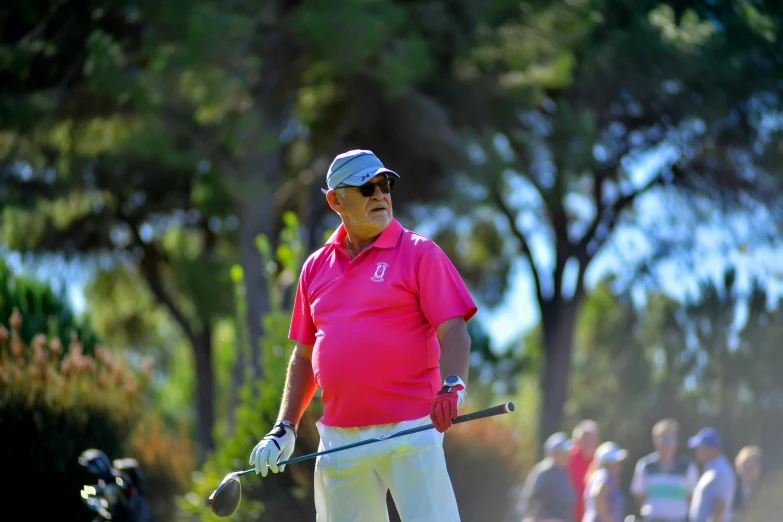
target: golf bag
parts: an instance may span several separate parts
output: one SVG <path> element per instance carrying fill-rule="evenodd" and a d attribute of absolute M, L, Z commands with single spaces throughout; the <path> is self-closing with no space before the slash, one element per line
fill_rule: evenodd
<path fill-rule="evenodd" d="M 108 520 L 115 522 L 155 522 L 147 500 L 141 471 L 136 460 L 131 458 L 125 458 L 112 461 L 101 450 L 95 449 L 87 449 L 79 457 L 79 464 L 86 468 L 97 479 L 96 484 L 84 485 L 81 494 L 82 499 L 88 508 L 97 514 L 93 522 Z"/>

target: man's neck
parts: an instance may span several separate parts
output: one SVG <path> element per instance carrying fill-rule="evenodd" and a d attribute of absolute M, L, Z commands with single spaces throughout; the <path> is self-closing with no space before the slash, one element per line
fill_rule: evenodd
<path fill-rule="evenodd" d="M 706 461 L 704 464 L 705 467 L 707 467 L 713 464 L 720 458 L 722 454 L 718 454 L 713 457 L 707 460 Z"/>
<path fill-rule="evenodd" d="M 343 246 L 350 256 L 351 258 L 355 258 L 360 253 L 372 244 L 380 234 L 373 237 L 367 238 L 356 234 L 352 234 L 346 231 L 346 235 L 343 241 Z"/>
<path fill-rule="evenodd" d="M 659 452 L 658 453 L 660 467 L 666 469 L 670 467 L 671 467 L 674 461 L 674 456 L 666 457 Z"/>

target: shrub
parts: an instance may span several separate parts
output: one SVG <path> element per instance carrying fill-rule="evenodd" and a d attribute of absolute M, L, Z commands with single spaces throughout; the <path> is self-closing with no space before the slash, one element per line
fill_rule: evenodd
<path fill-rule="evenodd" d="M 783 510 L 783 498 L 780 493 L 783 483 L 783 473 L 778 472 L 763 478 L 759 491 L 749 501 L 745 510 L 741 515 L 736 518 L 736 522 L 766 522 L 776 520 L 780 520 L 780 515 Z"/>
<path fill-rule="evenodd" d="M 95 348 L 98 343 L 98 338 L 94 330 L 75 313 L 69 305 L 64 292 L 56 293 L 50 284 L 33 278 L 13 273 L 4 260 L 0 258 L 0 317 L 8 318 L 14 309 L 25 317 L 24 323 L 19 322 L 16 328 L 22 341 L 29 344 L 35 335 L 44 334 L 50 338 L 59 338 L 66 348 L 71 332 L 76 332 L 85 354 L 94 355 Z"/>
<path fill-rule="evenodd" d="M 475 422 L 457 425 L 450 429 L 444 440 L 444 448 L 450 475 L 463 522 L 500 521 L 506 520 L 516 507 L 518 499 L 514 497 L 515 486 L 523 480 L 535 454 L 531 441 L 532 434 L 511 428 L 506 422 L 494 419 L 484 419 Z"/>
<path fill-rule="evenodd" d="M 175 517 L 177 497 L 190 489 L 192 472 L 195 467 L 194 451 L 187 425 L 181 425 L 178 431 L 173 432 L 165 427 L 158 413 L 153 413 L 146 416 L 133 433 L 130 443 L 130 455 L 138 461 L 144 477 L 145 488 L 152 511 L 158 521 L 170 521 Z"/>
<path fill-rule="evenodd" d="M 141 455 L 142 471 L 155 482 L 157 466 L 167 470 L 178 468 L 181 462 L 173 462 L 163 467 L 154 457 L 164 455 L 171 442 L 148 445 L 150 431 L 144 429 L 145 388 L 151 368 L 147 366 L 138 375 L 122 360 L 104 348 L 96 347 L 95 356 L 84 355 L 82 345 L 74 333 L 68 347 L 63 347 L 58 337 L 49 339 L 43 334 L 35 335 L 30 345 L 25 345 L 19 335 L 20 313 L 14 309 L 8 328 L 0 324 L 0 458 L 9 472 L 8 479 L 26 487 L 15 487 L 14 501 L 25 507 L 25 515 L 33 520 L 89 520 L 90 514 L 77 495 L 82 485 L 94 483 L 95 478 L 78 464 L 78 455 L 90 447 L 101 448 L 111 459 L 129 456 L 142 448 L 151 448 Z M 157 440 L 166 441 L 166 437 L 158 432 Z"/>

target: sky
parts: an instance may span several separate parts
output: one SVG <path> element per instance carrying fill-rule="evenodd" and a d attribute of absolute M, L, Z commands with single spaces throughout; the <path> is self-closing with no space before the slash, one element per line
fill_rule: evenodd
<path fill-rule="evenodd" d="M 758 230 L 771 228 L 769 216 L 762 210 L 736 218 L 715 215 L 695 228 L 687 205 L 698 206 L 698 202 L 688 202 L 686 206 L 673 207 L 673 194 L 659 188 L 645 193 L 633 202 L 634 223 L 621 220 L 607 242 L 591 263 L 585 275 L 585 283 L 588 290 L 608 274 L 627 274 L 629 269 L 648 258 L 652 250 L 651 243 L 644 231 L 665 231 L 683 236 L 690 240 L 688 255 L 680 255 L 655 265 L 653 272 L 659 290 L 678 300 L 698 293 L 698 283 L 705 278 L 720 279 L 728 266 L 737 268 L 737 282 L 740 292 L 747 291 L 753 278 L 760 278 L 766 282 L 771 300 L 783 295 L 783 242 L 776 247 L 754 244 L 749 238 Z M 495 349 L 503 349 L 538 323 L 539 314 L 529 265 L 520 257 L 513 262 L 507 293 L 500 305 L 490 308 L 480 303 L 476 319 L 481 321 Z M 57 288 L 65 284 L 69 299 L 79 313 L 85 308 L 83 289 L 90 275 L 86 266 L 52 257 L 41 263 L 31 263 L 18 253 L 10 252 L 0 244 L 0 256 L 5 257 L 14 271 L 30 273 L 49 281 Z M 518 222 L 526 227 L 534 258 L 545 274 L 553 264 L 553 251 L 545 232 L 532 216 L 543 204 L 537 190 L 517 176 L 511 184 L 515 188 L 509 196 L 509 204 L 519 208 Z M 617 197 L 620 193 L 645 186 L 666 164 L 676 160 L 676 153 L 671 146 L 664 145 L 638 158 L 635 163 L 626 166 L 627 179 L 605 189 L 608 198 Z M 457 226 L 450 210 L 439 214 L 430 210 L 415 228 L 419 232 L 431 238 L 438 226 Z M 566 197 L 566 205 L 587 224 L 595 212 L 593 203 L 578 193 Z M 635 302 L 642 305 L 648 288 L 637 282 L 629 285 Z M 512 153 L 502 141 L 495 144 L 503 155 Z M 552 282 L 542 278 L 545 287 Z M 503 230 L 503 223 L 498 220 L 498 226 Z M 681 211 L 682 216 L 672 216 Z"/>
<path fill-rule="evenodd" d="M 654 271 L 660 290 L 679 300 L 698 293 L 698 282 L 707 276 L 719 280 L 728 266 L 737 267 L 739 291 L 748 291 L 753 276 L 766 280 L 771 297 L 783 296 L 783 247 L 773 248 L 766 245 L 749 245 L 745 251 L 727 248 L 727 230 L 737 228 L 740 234 L 749 230 L 746 220 L 739 220 L 733 225 L 725 220 L 701 226 L 694 231 L 693 251 L 696 255 L 696 266 L 688 266 L 680 257 L 660 263 Z M 494 349 L 502 349 L 525 333 L 539 321 L 539 315 L 529 266 L 520 258 L 513 263 L 507 295 L 500 305 L 492 309 L 480 304 L 477 316 L 489 335 Z M 643 234 L 633 227 L 620 226 L 590 265 L 585 277 L 586 287 L 590 289 L 606 275 L 627 273 L 627 268 L 646 255 L 649 245 Z M 69 299 L 76 310 L 82 311 L 86 305 L 82 290 L 90 275 L 83 265 L 52 259 L 36 264 L 29 263 L 19 254 L 0 248 L 0 255 L 5 257 L 14 271 L 28 273 L 49 281 L 58 288 L 65 283 Z M 651 193 L 637 200 L 636 207 L 641 222 L 658 219 L 663 211 L 663 194 Z M 533 245 L 534 255 L 544 267 L 551 261 L 552 253 L 547 243 L 539 238 Z M 630 286 L 636 302 L 643 302 L 646 288 L 639 284 Z"/>

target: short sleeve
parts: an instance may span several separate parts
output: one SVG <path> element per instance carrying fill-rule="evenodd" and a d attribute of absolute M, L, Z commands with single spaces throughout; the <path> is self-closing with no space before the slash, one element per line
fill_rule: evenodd
<path fill-rule="evenodd" d="M 647 488 L 646 483 L 646 478 L 644 468 L 645 468 L 645 464 L 644 460 L 639 460 L 635 468 L 632 480 L 630 489 L 631 493 L 638 496 L 641 495 L 646 495 Z"/>
<path fill-rule="evenodd" d="M 533 497 L 536 488 L 536 484 L 538 481 L 538 475 L 536 472 L 536 468 L 533 468 L 525 481 L 524 486 L 522 490 L 522 499 L 525 504 L 528 505 Z"/>
<path fill-rule="evenodd" d="M 608 475 L 602 470 L 596 470 L 591 478 L 587 494 L 589 498 L 597 498 L 600 492 L 602 487 L 607 483 L 608 479 Z"/>
<path fill-rule="evenodd" d="M 686 482 L 688 489 L 689 493 L 692 493 L 695 489 L 699 479 L 699 472 L 697 467 L 694 462 L 690 462 L 687 471 L 686 478 Z"/>
<path fill-rule="evenodd" d="M 315 344 L 316 336 L 316 330 L 306 290 L 306 271 L 308 264 L 306 263 L 301 272 L 297 286 L 289 334 L 289 338 L 302 344 L 311 345 Z"/>
<path fill-rule="evenodd" d="M 735 493 L 735 483 L 733 473 L 730 468 L 722 472 L 716 474 L 715 483 L 716 481 L 716 495 L 730 503 Z"/>
<path fill-rule="evenodd" d="M 467 321 L 476 313 L 477 308 L 456 268 L 444 252 L 435 245 L 422 254 L 418 262 L 416 274 L 420 305 L 423 313 L 430 324 L 436 328 L 445 321 L 451 318 L 461 316 Z"/>
<path fill-rule="evenodd" d="M 540 497 L 543 488 L 544 476 L 539 466 L 535 466 L 530 472 L 525 482 L 522 492 L 522 501 L 526 513 L 530 515 L 531 503 L 541 498 Z"/>

